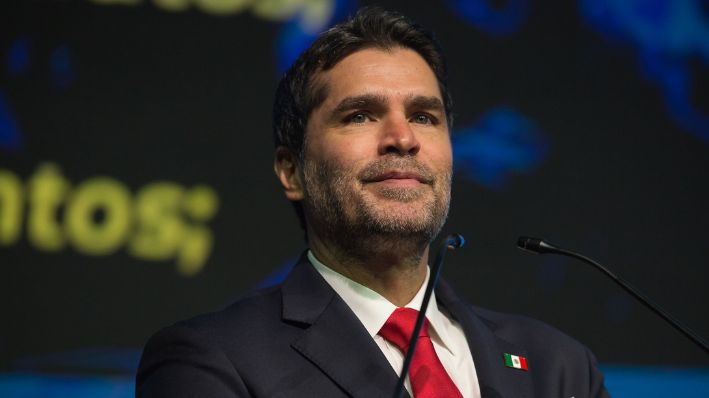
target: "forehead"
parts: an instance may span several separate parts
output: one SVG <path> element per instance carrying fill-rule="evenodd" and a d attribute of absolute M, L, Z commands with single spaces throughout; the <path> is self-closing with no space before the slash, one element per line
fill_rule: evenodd
<path fill-rule="evenodd" d="M 373 48 L 369 48 L 354 52 L 341 60 L 332 68 L 319 74 L 317 81 L 325 90 L 325 100 L 322 105 L 326 107 L 338 102 L 342 99 L 349 96 L 375 93 L 390 98 L 409 98 L 413 96 L 433 96 L 441 98 L 441 94 L 435 74 L 423 58 L 416 52 L 410 49 L 402 48 L 395 48 L 388 50 Z"/>

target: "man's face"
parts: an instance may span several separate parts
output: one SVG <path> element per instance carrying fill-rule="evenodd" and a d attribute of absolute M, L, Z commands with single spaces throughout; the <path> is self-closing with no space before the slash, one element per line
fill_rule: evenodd
<path fill-rule="evenodd" d="M 331 235 L 334 239 L 353 238 L 362 234 L 414 236 L 431 240 L 439 231 L 447 215 L 450 196 L 452 153 L 444 107 L 436 77 L 423 58 L 414 51 L 407 49 L 380 50 L 367 48 L 349 55 L 331 69 L 318 75 L 315 83 L 326 86 L 326 100 L 311 113 L 306 128 L 303 166 L 304 204 L 307 221 L 317 234 Z"/>

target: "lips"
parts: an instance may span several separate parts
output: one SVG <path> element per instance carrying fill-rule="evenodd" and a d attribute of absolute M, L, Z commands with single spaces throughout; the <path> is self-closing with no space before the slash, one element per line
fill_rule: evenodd
<path fill-rule="evenodd" d="M 401 182 L 414 180 L 420 183 L 425 184 L 431 184 L 431 179 L 423 176 L 417 172 L 411 171 L 388 171 L 383 173 L 378 174 L 369 178 L 364 179 L 364 182 L 368 183 L 372 183 L 388 181 L 396 182 L 396 180 L 401 180 Z"/>
<path fill-rule="evenodd" d="M 412 187 L 420 184 L 433 185 L 435 180 L 435 174 L 429 168 L 412 157 L 387 156 L 378 159 L 365 166 L 358 175 L 358 179 L 363 183 L 378 183 L 403 187 L 408 186 Z"/>

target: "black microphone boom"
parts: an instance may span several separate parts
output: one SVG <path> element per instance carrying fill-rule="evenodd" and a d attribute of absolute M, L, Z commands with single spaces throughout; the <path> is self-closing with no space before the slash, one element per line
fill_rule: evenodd
<path fill-rule="evenodd" d="M 709 350 L 705 341 L 698 335 L 656 304 L 613 272 L 594 260 L 580 254 L 564 249 L 558 247 L 541 239 L 522 236 L 518 238 L 517 246 L 521 249 L 538 254 L 543 254 L 547 253 L 563 255 L 577 259 L 591 265 L 609 277 L 620 286 L 639 301 L 700 347 L 708 354 Z"/>
<path fill-rule="evenodd" d="M 422 302 L 412 335 L 409 341 L 409 345 L 393 397 L 396 398 L 401 398 L 404 390 L 404 382 L 411 364 L 420 332 L 425 318 L 425 314 L 430 300 L 431 295 L 438 281 L 442 267 L 446 252 L 451 251 L 464 245 L 464 238 L 459 234 L 451 234 L 444 239 L 438 251 L 431 271 Z"/>

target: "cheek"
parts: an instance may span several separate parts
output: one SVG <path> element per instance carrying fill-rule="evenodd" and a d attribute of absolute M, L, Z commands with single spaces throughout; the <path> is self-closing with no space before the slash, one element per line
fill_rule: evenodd
<path fill-rule="evenodd" d="M 371 146 L 364 140 L 344 139 L 338 137 L 325 140 L 321 140 L 318 145 L 311 146 L 309 155 L 314 159 L 318 159 L 319 163 L 328 165 L 334 169 L 344 171 L 349 171 L 358 170 L 362 165 L 366 163 L 366 159 L 371 158 Z"/>
<path fill-rule="evenodd" d="M 442 171 L 446 171 L 452 169 L 453 157 L 451 144 L 448 138 L 441 138 L 428 143 L 428 157 L 435 168 Z"/>

